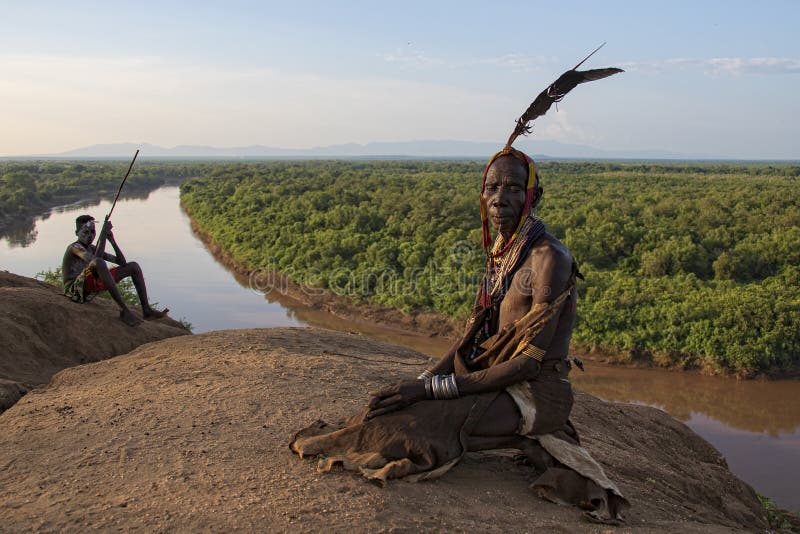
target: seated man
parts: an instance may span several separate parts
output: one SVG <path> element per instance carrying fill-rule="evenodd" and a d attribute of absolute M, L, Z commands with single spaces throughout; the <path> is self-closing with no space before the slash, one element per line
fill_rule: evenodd
<path fill-rule="evenodd" d="M 388 478 L 426 479 L 440 476 L 459 461 L 465 452 L 504 448 L 520 448 L 539 475 L 532 487 L 540 496 L 556 502 L 576 504 L 592 510 L 592 519 L 614 522 L 627 501 L 582 446 L 569 418 L 574 398 L 568 376 L 572 364 L 567 352 L 576 316 L 576 265 L 566 247 L 546 231 L 543 222 L 531 212 L 542 195 L 534 162 L 519 150 L 508 147 L 491 158 L 484 175 L 480 200 L 487 260 L 486 272 L 464 335 L 435 366 L 415 380 L 400 382 L 369 394 L 373 396 L 366 410 L 337 426 L 319 422 L 299 432 L 290 447 L 301 456 L 322 455 L 321 468 L 327 471 L 335 465 L 360 472 L 367 478 L 384 481 Z M 499 233 L 492 249 L 489 221 Z"/>
<path fill-rule="evenodd" d="M 108 222 L 109 230 L 106 239 L 114 247 L 115 255 L 104 253 L 104 243 L 98 242 L 97 247 L 93 243 L 96 234 L 94 218 L 89 215 L 82 215 L 76 218 L 76 234 L 79 240 L 69 245 L 64 255 L 62 263 L 62 273 L 65 295 L 79 303 L 88 302 L 100 291 L 107 290 L 120 308 L 120 319 L 130 326 L 136 326 L 142 322 L 125 304 L 116 284 L 127 277 L 131 277 L 141 304 L 144 319 L 148 320 L 157 319 L 165 316 L 169 310 L 158 311 L 150 307 L 143 275 L 137 262 L 127 262 L 111 231 L 111 221 Z M 107 261 L 117 264 L 119 267 L 108 268 Z"/>

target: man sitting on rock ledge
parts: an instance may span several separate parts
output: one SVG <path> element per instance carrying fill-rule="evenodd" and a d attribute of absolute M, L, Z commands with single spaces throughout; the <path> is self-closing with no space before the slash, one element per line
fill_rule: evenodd
<path fill-rule="evenodd" d="M 373 397 L 364 411 L 335 427 L 320 421 L 297 433 L 290 447 L 301 456 L 321 455 L 320 469 L 329 470 L 336 464 L 376 481 L 403 477 L 412 481 L 438 477 L 456 464 L 466 452 L 505 448 L 521 449 L 539 475 L 531 486 L 540 496 L 559 503 L 573 503 L 589 510 L 589 519 L 604 522 L 617 522 L 627 501 L 583 447 L 569 418 L 574 398 L 568 376 L 571 366 L 567 351 L 575 321 L 577 266 L 566 247 L 546 231 L 543 223 L 531 212 L 542 196 L 534 160 L 511 146 L 516 138 L 532 131 L 528 125 L 579 84 L 605 78 L 623 71 L 617 68 L 577 70 L 596 50 L 541 92 L 518 120 L 504 148 L 491 158 L 484 172 L 480 201 L 484 248 L 487 253 L 487 267 L 464 335 L 435 367 L 414 380 L 401 382 L 370 393 Z M 498 232 L 493 247 L 488 221 Z"/>
<path fill-rule="evenodd" d="M 485 171 L 480 201 L 488 266 L 464 334 L 443 359 L 416 380 L 404 381 L 373 392 L 367 409 L 336 426 L 319 421 L 298 433 L 290 446 L 302 457 L 321 455 L 320 468 L 326 471 L 338 465 L 378 481 L 400 477 L 414 481 L 438 477 L 455 465 L 466 452 L 510 448 L 521 449 L 539 476 L 532 485 L 537 494 L 551 501 L 576 504 L 589 510 L 591 520 L 615 522 L 627 501 L 583 447 L 569 419 L 574 397 L 568 377 L 571 367 L 568 348 L 576 316 L 576 277 L 580 275 L 568 249 L 546 230 L 543 222 L 532 213 L 542 194 L 534 161 L 509 145 L 491 159 Z M 488 222 L 499 232 L 492 249 Z"/>
<path fill-rule="evenodd" d="M 101 291 L 107 290 L 120 309 L 120 319 L 130 326 L 136 326 L 142 322 L 126 305 L 117 287 L 117 283 L 126 278 L 131 277 L 141 304 L 144 319 L 149 320 L 165 317 L 169 309 L 159 311 L 152 308 L 149 303 L 144 279 L 140 266 L 135 262 L 127 262 L 111 231 L 111 221 L 107 223 L 109 229 L 106 238 L 101 237 L 96 247 L 93 243 L 96 234 L 94 217 L 87 215 L 82 215 L 76 218 L 76 233 L 78 240 L 69 245 L 64 255 L 62 263 L 62 273 L 65 295 L 78 303 L 88 302 Z M 106 239 L 115 250 L 115 256 L 104 252 Z M 109 269 L 107 261 L 119 265 Z"/>

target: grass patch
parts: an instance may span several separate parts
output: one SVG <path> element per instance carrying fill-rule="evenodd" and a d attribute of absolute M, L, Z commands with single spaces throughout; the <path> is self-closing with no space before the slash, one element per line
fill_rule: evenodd
<path fill-rule="evenodd" d="M 778 507 L 772 500 L 765 496 L 758 494 L 759 500 L 766 513 L 769 524 L 771 528 L 800 533 L 800 517 Z"/>

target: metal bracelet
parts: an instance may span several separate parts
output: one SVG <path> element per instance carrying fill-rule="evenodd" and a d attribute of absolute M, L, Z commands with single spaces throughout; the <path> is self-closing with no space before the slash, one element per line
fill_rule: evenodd
<path fill-rule="evenodd" d="M 432 392 L 434 399 L 440 400 L 443 396 L 441 380 L 443 378 L 439 375 L 434 375 L 431 380 Z"/>
<path fill-rule="evenodd" d="M 457 386 L 455 374 L 453 373 L 446 375 L 434 375 L 431 380 L 431 390 L 434 399 L 441 400 L 458 398 L 459 394 Z"/>
<path fill-rule="evenodd" d="M 449 375 L 449 382 L 451 387 L 451 391 L 452 397 L 450 398 L 457 398 L 459 397 L 459 393 L 457 385 L 455 373 L 453 373 Z"/>
<path fill-rule="evenodd" d="M 432 372 L 429 370 L 425 370 L 424 372 L 420 374 L 417 378 L 419 380 L 428 380 L 434 376 Z"/>
<path fill-rule="evenodd" d="M 432 378 L 426 378 L 424 379 L 424 383 L 426 394 L 426 398 L 428 399 L 432 399 L 434 398 L 432 390 Z"/>

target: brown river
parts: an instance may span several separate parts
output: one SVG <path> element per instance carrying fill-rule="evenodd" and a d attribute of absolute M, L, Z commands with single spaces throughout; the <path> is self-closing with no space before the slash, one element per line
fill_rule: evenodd
<path fill-rule="evenodd" d="M 660 408 L 683 422 L 711 443 L 725 456 L 732 471 L 782 507 L 800 513 L 800 380 L 744 381 L 704 376 L 696 373 L 618 367 L 587 362 L 586 372 L 574 371 L 571 377 L 576 388 L 607 400 L 644 404 Z M 163 187 L 142 198 L 122 198 L 114 211 L 114 233 L 128 258 L 139 262 L 144 271 L 152 299 L 171 309 L 171 317 L 188 319 L 196 333 L 220 329 L 310 325 L 345 331 L 357 331 L 367 336 L 407 346 L 434 357 L 440 356 L 447 348 L 447 341 L 379 327 L 368 323 L 342 319 L 304 306 L 275 294 L 264 295 L 249 288 L 246 280 L 236 276 L 216 260 L 191 230 L 188 218 L 180 209 L 178 187 Z M 0 235 L 0 269 L 28 276 L 59 266 L 65 246 L 74 240 L 74 217 L 86 212 L 100 219 L 108 210 L 110 202 L 102 201 L 88 206 L 72 205 L 57 209 L 7 236 Z"/>

